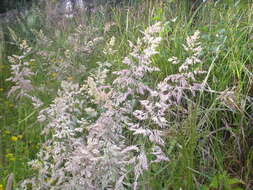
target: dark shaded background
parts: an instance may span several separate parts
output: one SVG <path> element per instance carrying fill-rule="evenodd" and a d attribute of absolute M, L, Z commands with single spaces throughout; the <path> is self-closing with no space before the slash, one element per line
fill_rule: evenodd
<path fill-rule="evenodd" d="M 23 7 L 25 5 L 29 4 L 33 1 L 37 1 L 35 0 L 0 0 L 0 13 L 2 13 L 12 9 Z"/>
<path fill-rule="evenodd" d="M 39 0 L 0 0 L 0 13 L 3 13 L 7 11 L 12 9 L 21 8 L 25 6 L 28 6 L 32 4 L 32 2 L 36 2 L 34 3 L 41 1 Z M 119 3 L 125 1 L 139 1 L 137 0 L 86 0 L 84 1 L 90 2 L 94 2 L 94 1 L 102 3 L 106 3 L 110 2 Z"/>

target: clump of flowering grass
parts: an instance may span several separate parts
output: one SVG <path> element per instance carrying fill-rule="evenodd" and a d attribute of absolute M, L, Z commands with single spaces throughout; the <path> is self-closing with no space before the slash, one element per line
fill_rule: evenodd
<path fill-rule="evenodd" d="M 99 34 L 99 29 L 97 28 L 93 28 L 89 26 L 84 25 L 80 25 L 74 29 L 76 30 L 71 34 L 69 35 L 68 39 L 68 43 L 69 43 L 71 48 L 77 53 L 90 54 L 95 50 L 97 45 L 103 40 L 103 37 L 98 36 L 97 34 Z"/>
<path fill-rule="evenodd" d="M 157 88 L 162 107 L 165 109 L 165 107 L 170 108 L 171 111 L 173 111 L 172 107 L 177 108 L 180 104 L 185 103 L 183 100 L 186 101 L 191 99 L 190 96 L 195 96 L 196 92 L 201 91 L 208 89 L 206 83 L 199 81 L 198 76 L 206 73 L 206 71 L 202 69 L 202 61 L 200 60 L 202 49 L 201 44 L 199 41 L 200 36 L 200 32 L 196 31 L 192 36 L 187 37 L 185 46 L 183 44 L 184 49 L 188 55 L 183 62 L 174 56 L 167 60 L 175 65 L 179 65 L 178 72 L 175 74 L 168 75 L 163 81 L 158 84 Z M 187 110 L 184 111 L 187 113 Z"/>
<path fill-rule="evenodd" d="M 159 145 L 164 145 L 164 141 L 161 138 L 163 135 L 162 131 L 156 130 L 150 131 L 150 128 L 154 127 L 155 125 L 162 129 L 169 127 L 168 116 L 177 116 L 179 110 L 186 114 L 188 113 L 187 106 L 187 101 L 191 99 L 189 92 L 193 95 L 198 91 L 205 89 L 201 82 L 197 82 L 197 75 L 206 73 L 202 71 L 200 67 L 201 62 L 200 58 L 202 49 L 199 40 L 199 33 L 200 32 L 196 31 L 193 36 L 188 37 L 187 40 L 186 45 L 183 46 L 185 50 L 189 55 L 181 65 L 180 63 L 181 61 L 176 57 L 171 57 L 168 61 L 174 64 L 180 64 L 178 71 L 178 73 L 169 75 L 162 81 L 153 89 L 149 88 L 149 95 L 141 100 L 139 100 L 142 110 L 136 110 L 132 113 L 136 118 L 144 124 L 143 126 L 135 125 L 131 124 L 130 129 L 136 134 L 142 134 L 148 136 L 151 141 L 155 142 Z M 171 117 L 174 121 L 170 121 L 175 124 L 175 117 Z"/>
<path fill-rule="evenodd" d="M 20 43 L 19 48 L 21 52 L 22 50 L 22 55 L 13 55 L 9 57 L 8 56 L 9 61 L 11 64 L 11 72 L 12 76 L 6 80 L 14 83 L 14 84 L 8 93 L 8 96 L 15 94 L 16 98 L 26 97 L 32 101 L 33 105 L 37 108 L 43 105 L 42 101 L 33 95 L 32 94 L 35 90 L 35 88 L 32 83 L 32 78 L 35 74 L 30 68 L 30 63 L 34 62 L 34 59 L 29 59 L 28 57 L 32 50 L 31 47 L 28 46 L 27 41 L 24 40 Z"/>
<path fill-rule="evenodd" d="M 32 166 L 38 169 L 38 176 L 24 183 L 33 183 L 33 189 L 55 188 L 53 189 L 100 189 L 114 187 L 117 189 L 125 189 L 123 185 L 125 180 L 132 171 L 128 169 L 130 165 L 134 165 L 135 181 L 134 189 L 136 189 L 137 180 L 144 170 L 148 169 L 148 162 L 144 147 L 129 144 L 123 132 L 127 129 L 127 121 L 133 118 L 129 115 L 134 108 L 131 104 L 132 100 L 137 99 L 139 95 L 144 95 L 144 91 L 150 88 L 142 83 L 145 73 L 158 69 L 151 67 L 151 57 L 159 52 L 155 50 L 162 38 L 154 36 L 162 30 L 161 22 L 145 30 L 143 38 L 138 40 L 137 47 L 130 43 L 133 49 L 132 54 L 124 59 L 125 64 L 127 60 L 131 61 L 128 72 L 132 72 L 126 79 L 130 81 L 124 81 L 125 76 L 120 74 L 127 70 L 116 72 L 119 76 L 114 80 L 113 84 L 104 84 L 107 72 L 106 68 L 111 64 L 101 64 L 96 73 L 88 78 L 86 83 L 81 89 L 78 85 L 67 82 L 62 82 L 62 87 L 53 103 L 49 108 L 42 110 L 38 119 L 48 123 L 44 128 L 43 132 L 52 136 L 44 144 L 42 149 L 38 155 L 38 159 L 32 162 Z M 156 148 L 153 153 L 161 155 L 160 149 Z M 127 100 L 132 96 L 131 101 Z M 130 92 L 130 88 L 134 89 Z M 25 184 L 22 188 L 26 188 Z"/>
<path fill-rule="evenodd" d="M 31 100 L 36 108 L 40 107 L 44 103 L 35 95 L 38 91 L 41 95 L 50 93 L 54 97 L 55 92 L 60 83 L 56 85 L 45 85 L 49 83 L 57 83 L 57 81 L 68 80 L 72 80 L 75 78 L 81 78 L 85 75 L 86 69 L 85 63 L 89 60 L 89 56 L 93 53 L 102 39 L 97 32 L 93 32 L 97 29 L 86 28 L 82 26 L 79 26 L 72 32 L 68 36 L 66 41 L 65 48 L 55 49 L 60 45 L 56 43 L 62 37 L 56 32 L 54 40 L 50 39 L 42 30 L 36 31 L 37 30 L 32 30 L 36 40 L 36 46 L 32 49 L 25 40 L 21 41 L 16 35 L 14 31 L 10 29 L 11 35 L 13 39 L 22 53 L 21 55 L 13 55 L 8 58 L 11 65 L 11 77 L 6 80 L 14 83 L 8 94 L 9 95 L 13 95 L 17 98 L 25 97 Z M 76 61 L 76 59 L 82 59 L 84 63 L 80 63 L 80 61 Z M 91 36 L 95 39 L 90 40 Z M 36 80 L 40 78 L 40 81 Z"/>
<path fill-rule="evenodd" d="M 32 189 L 40 190 L 45 189 L 83 189 L 87 190 L 110 189 L 121 190 L 131 188 L 135 190 L 139 188 L 138 182 L 142 174 L 149 169 L 149 165 L 170 160 L 164 151 L 165 143 L 163 129 L 169 128 L 168 116 L 173 113 L 175 106 L 182 103 L 183 99 L 189 99 L 189 92 L 194 93 L 204 88 L 196 79 L 197 75 L 205 73 L 197 65 L 201 63 L 200 58 L 201 47 L 198 41 L 199 35 L 198 31 L 192 36 L 187 38 L 187 42 L 184 48 L 190 55 L 179 68 L 179 72 L 168 76 L 154 88 L 148 85 L 150 74 L 160 70 L 152 64 L 152 56 L 159 54 L 159 45 L 162 40 L 160 34 L 163 30 L 163 25 L 159 22 L 147 28 L 143 33 L 143 37 L 138 39 L 136 43 L 128 42 L 131 50 L 128 56 L 122 59 L 126 67 L 122 70 L 113 72 L 116 76 L 112 82 L 107 82 L 107 77 L 111 63 L 98 63 L 98 69 L 90 74 L 83 86 L 71 82 L 63 81 L 57 96 L 51 105 L 40 112 L 38 120 L 46 124 L 43 131 L 49 138 L 42 146 L 37 159 L 31 162 L 31 166 L 38 171 L 35 177 L 24 182 L 22 188 L 29 189 L 28 184 L 32 185 Z M 115 40 L 113 37 L 107 45 L 110 48 L 104 49 L 104 54 L 112 54 L 117 51 L 112 49 Z M 175 64 L 179 64 L 180 60 L 173 56 L 170 60 Z M 126 135 L 134 136 L 135 141 L 130 141 Z M 140 144 L 146 137 L 147 143 Z M 133 181 L 129 176 L 134 176 Z"/>
<path fill-rule="evenodd" d="M 47 73 L 48 76 L 46 80 L 51 78 L 51 81 L 56 79 L 59 81 L 66 80 L 71 77 L 72 78 L 82 78 L 85 74 L 87 66 L 90 60 L 90 56 L 94 53 L 103 40 L 100 33 L 97 28 L 84 25 L 80 25 L 70 31 L 65 34 L 64 38 L 62 32 L 57 28 L 54 35 L 53 33 L 54 41 L 46 36 L 43 31 L 39 31 L 33 30 L 34 35 L 36 36 L 37 54 L 40 61 L 41 66 L 40 71 L 41 73 L 41 68 L 43 73 Z M 65 40 L 62 43 L 62 37 Z"/>
<path fill-rule="evenodd" d="M 43 189 L 48 188 L 63 189 L 67 189 L 72 185 L 66 182 L 70 182 L 70 176 L 68 176 L 68 170 L 65 166 L 72 154 L 76 147 L 78 143 L 82 143 L 83 138 L 80 135 L 84 129 L 80 126 L 84 125 L 80 115 L 84 105 L 85 99 L 82 95 L 82 100 L 78 99 L 82 94 L 83 89 L 79 87 L 79 85 L 69 82 L 63 81 L 61 85 L 62 89 L 58 93 L 58 97 L 55 98 L 54 103 L 50 105 L 50 107 L 45 109 L 40 112 L 38 119 L 40 122 L 47 121 L 47 125 L 44 127 L 43 134 L 46 135 L 51 136 L 51 138 L 43 144 L 41 151 L 38 154 L 38 160 L 31 162 L 32 167 L 38 169 L 38 177 L 31 180 L 34 189 Z"/>

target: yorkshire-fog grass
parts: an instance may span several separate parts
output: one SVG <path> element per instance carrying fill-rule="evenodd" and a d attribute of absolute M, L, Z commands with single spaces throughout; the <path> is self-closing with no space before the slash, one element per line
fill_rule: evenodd
<path fill-rule="evenodd" d="M 46 19 L 47 12 L 31 10 L 28 16 L 20 18 L 17 25 L 2 26 L 5 41 L 0 42 L 1 69 L 0 106 L 1 117 L 0 132 L 0 185 L 6 185 L 8 175 L 14 172 L 16 189 L 32 188 L 31 183 L 34 189 L 62 189 L 66 188 L 90 190 L 107 188 L 152 190 L 157 189 L 180 190 L 242 189 L 249 190 L 253 188 L 252 116 L 252 88 L 252 50 L 253 46 L 252 23 L 253 6 L 249 3 L 209 2 L 202 5 L 193 12 L 187 12 L 183 5 L 170 1 L 144 1 L 139 3 L 110 7 L 105 5 L 97 8 L 95 12 L 83 13 L 72 19 L 61 18 L 54 26 L 51 19 Z"/>

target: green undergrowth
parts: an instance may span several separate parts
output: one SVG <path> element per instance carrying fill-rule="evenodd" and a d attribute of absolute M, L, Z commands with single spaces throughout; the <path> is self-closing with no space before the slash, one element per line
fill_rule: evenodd
<path fill-rule="evenodd" d="M 36 154 L 47 137 L 40 134 L 43 127 L 37 120 L 39 109 L 35 109 L 29 100 L 12 97 L 7 97 L 8 92 L 13 84 L 5 79 L 10 78 L 10 63 L 7 56 L 23 54 L 17 46 L 25 39 L 32 49 L 26 60 L 34 59 L 29 65 L 32 70 L 38 72 L 36 76 L 32 78 L 33 85 L 43 85 L 45 90 L 33 92 L 44 101 L 43 107 L 47 107 L 56 96 L 61 80 L 67 80 L 82 84 L 97 66 L 97 62 L 107 62 L 112 63 L 111 71 L 115 71 L 123 68 L 122 59 L 130 52 L 128 40 L 136 42 L 146 27 L 159 21 L 165 24 L 165 31 L 161 34 L 163 40 L 159 50 L 159 54 L 153 57 L 153 64 L 160 68 L 160 71 L 150 76 L 149 83 L 154 86 L 166 76 L 177 72 L 178 66 L 167 61 L 173 56 L 183 59 L 187 56 L 182 47 L 187 37 L 193 34 L 196 30 L 200 31 L 202 49 L 201 68 L 208 73 L 200 79 L 208 83 L 211 93 L 201 92 L 191 99 L 195 103 L 189 104 L 187 117 L 182 117 L 179 111 L 175 117 L 178 122 L 171 125 L 166 131 L 166 144 L 165 151 L 171 161 L 154 165 L 142 175 L 140 189 L 149 190 L 251 190 L 253 186 L 253 109 L 252 104 L 253 88 L 252 84 L 253 74 L 253 8 L 251 4 L 243 1 L 236 3 L 231 3 L 220 1 L 216 3 L 209 2 L 200 6 L 195 12 L 187 12 L 183 5 L 175 1 L 166 0 L 157 2 L 146 1 L 130 5 L 124 5 L 113 7 L 106 6 L 101 7 L 95 12 L 80 15 L 76 18 L 70 19 L 62 19 L 57 22 L 52 22 L 42 10 L 38 11 L 36 7 L 14 24 L 2 25 L 0 47 L 0 114 L 0 190 L 6 185 L 8 174 L 15 173 L 15 187 L 23 180 L 35 174 L 33 170 L 27 163 L 36 158 Z M 67 41 L 80 25 L 84 26 L 83 40 L 89 41 L 98 37 L 103 38 L 91 52 L 87 53 L 82 50 L 75 52 L 72 44 Z M 64 75 L 59 76 L 54 67 L 49 67 L 53 70 L 46 70 L 42 63 L 48 62 L 52 64 L 65 61 L 71 62 L 73 69 L 64 71 Z M 114 35 L 115 39 L 115 54 L 106 57 L 103 53 L 105 45 Z M 52 45 L 44 44 L 37 39 L 40 29 Z M 36 55 L 40 50 L 52 54 L 46 57 Z M 225 90 L 233 91 L 233 96 L 225 97 Z M 112 80 L 116 77 L 111 73 L 108 80 Z M 83 65 L 85 69 L 79 72 Z M 66 50 L 70 52 L 66 56 Z"/>

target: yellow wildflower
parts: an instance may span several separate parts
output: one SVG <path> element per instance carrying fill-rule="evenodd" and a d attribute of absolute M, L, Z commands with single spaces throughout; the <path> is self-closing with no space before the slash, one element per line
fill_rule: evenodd
<path fill-rule="evenodd" d="M 6 157 L 11 161 L 15 161 L 16 159 L 12 153 L 8 153 L 7 155 L 6 153 Z"/>
<path fill-rule="evenodd" d="M 31 66 L 35 61 L 35 59 L 32 59 L 28 62 Z"/>
<path fill-rule="evenodd" d="M 0 190 L 4 190 L 4 188 L 2 184 L 0 184 Z"/>
<path fill-rule="evenodd" d="M 12 141 L 16 142 L 18 139 L 18 137 L 16 136 L 12 136 L 11 139 Z"/>
<path fill-rule="evenodd" d="M 52 75 L 52 77 L 56 78 L 57 77 L 57 73 L 55 72 L 54 72 L 50 75 Z"/>

